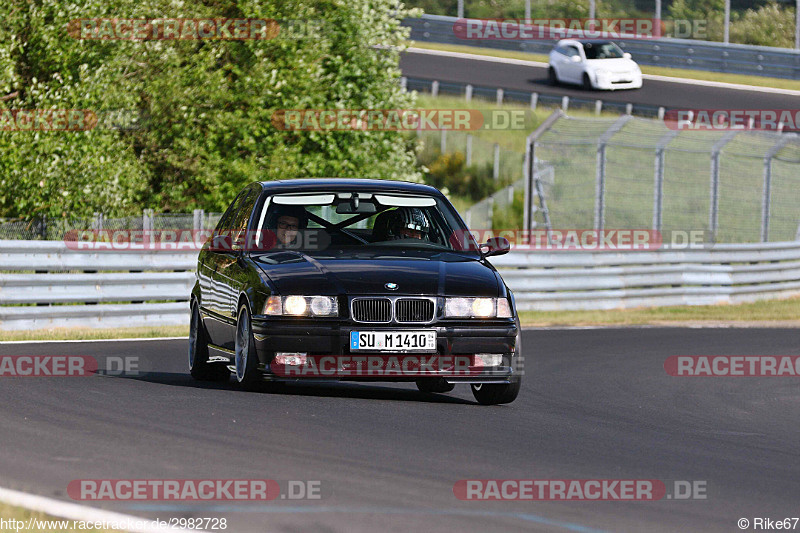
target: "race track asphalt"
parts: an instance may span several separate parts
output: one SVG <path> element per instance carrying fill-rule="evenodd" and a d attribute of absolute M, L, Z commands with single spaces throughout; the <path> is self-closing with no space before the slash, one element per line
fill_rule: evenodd
<path fill-rule="evenodd" d="M 320 481 L 322 499 L 255 503 L 102 502 L 89 504 L 143 517 L 226 517 L 233 532 L 378 531 L 735 531 L 738 518 L 797 516 L 800 491 L 800 390 L 798 378 L 671 377 L 662 366 L 669 355 L 800 355 L 800 335 L 793 329 L 715 329 L 639 328 L 635 329 L 525 330 L 526 376 L 520 397 L 509 406 L 478 406 L 464 384 L 448 395 L 422 394 L 413 385 L 387 384 L 290 385 L 284 393 L 240 391 L 235 384 L 197 384 L 187 374 L 185 359 L 186 340 L 0 344 L 0 355 L 90 355 L 106 369 L 110 358 L 137 358 L 140 376 L 40 377 L 0 377 L 0 486 L 70 501 L 66 486 L 75 479 L 275 479 L 284 491 L 289 480 Z M 706 482 L 707 499 L 630 502 L 610 501 L 460 501 L 454 497 L 453 485 L 461 479 L 658 479 L 671 490 L 675 481 Z"/>
<path fill-rule="evenodd" d="M 800 96 L 789 94 L 777 94 L 758 91 L 724 88 L 657 80 L 644 80 L 643 87 L 637 90 L 591 91 L 570 85 L 551 86 L 548 81 L 546 67 L 525 66 L 480 60 L 438 56 L 425 53 L 406 52 L 400 57 L 403 76 L 445 82 L 471 83 L 476 86 L 528 92 L 594 100 L 599 99 L 610 102 L 637 104 L 672 109 L 797 109 Z"/>

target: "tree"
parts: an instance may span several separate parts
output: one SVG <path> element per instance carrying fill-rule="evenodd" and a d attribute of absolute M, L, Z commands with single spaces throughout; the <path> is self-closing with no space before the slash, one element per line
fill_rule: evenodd
<path fill-rule="evenodd" d="M 275 111 L 283 109 L 402 109 L 414 106 L 412 96 L 399 88 L 399 55 L 409 31 L 398 22 L 409 13 L 393 0 L 273 0 L 211 0 L 189 3 L 166 0 L 88 0 L 67 5 L 57 0 L 13 0 L 0 8 L 6 22 L 0 52 L 3 103 L 6 109 L 85 109 L 103 112 L 118 109 L 132 110 L 147 118 L 140 129 L 128 130 L 96 128 L 85 132 L 0 131 L 0 146 L 5 156 L 0 164 L 0 215 L 29 217 L 37 214 L 85 216 L 95 210 L 115 215 L 149 207 L 161 210 L 183 211 L 196 207 L 221 211 L 243 185 L 251 181 L 307 176 L 335 176 L 419 179 L 412 146 L 399 132 L 328 132 L 280 131 L 269 121 Z M 272 40 L 79 40 L 68 34 L 70 20 L 92 18 L 156 19 L 165 17 L 198 19 L 223 18 L 277 19 L 285 31 Z M 310 29 L 298 36 L 297 28 Z"/>

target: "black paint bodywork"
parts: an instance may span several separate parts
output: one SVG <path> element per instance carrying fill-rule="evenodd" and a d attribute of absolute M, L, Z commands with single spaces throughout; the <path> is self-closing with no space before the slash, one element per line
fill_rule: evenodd
<path fill-rule="evenodd" d="M 522 366 L 516 351 L 520 329 L 512 294 L 496 270 L 479 251 L 466 252 L 439 250 L 385 248 L 354 253 L 307 254 L 295 251 L 212 250 L 207 241 L 199 254 L 195 285 L 191 295 L 192 303 L 197 302 L 213 360 L 233 363 L 237 314 L 242 305 L 247 305 L 252 315 L 252 326 L 257 354 L 266 379 L 277 379 L 268 370 L 275 352 L 305 352 L 311 355 L 349 355 L 349 332 L 355 329 L 365 329 L 365 325 L 350 319 L 350 299 L 355 296 L 427 296 L 436 298 L 436 318 L 421 328 L 437 330 L 437 353 L 444 355 L 471 355 L 477 353 L 504 353 L 504 364 L 482 378 L 451 378 L 450 382 L 489 383 L 507 383 L 519 378 Z M 415 194 L 435 197 L 446 201 L 465 231 L 466 226 L 440 191 L 426 185 L 394 181 L 354 179 L 300 179 L 249 184 L 230 206 L 247 210 L 247 230 L 254 230 L 266 198 L 276 194 L 294 193 L 362 191 Z M 293 294 L 336 296 L 341 316 L 324 318 L 314 317 L 267 316 L 261 313 L 268 296 Z M 444 298 L 453 296 L 509 298 L 513 318 L 473 319 L 443 318 Z M 371 330 L 420 330 L 421 326 L 392 323 L 367 328 Z M 384 285 L 388 282 L 399 283 L 400 289 L 390 293 Z M 408 381 L 401 378 L 392 381 Z"/>

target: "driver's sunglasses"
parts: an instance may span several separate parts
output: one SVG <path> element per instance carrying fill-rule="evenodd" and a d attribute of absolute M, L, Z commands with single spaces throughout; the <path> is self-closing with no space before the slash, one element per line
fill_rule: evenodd
<path fill-rule="evenodd" d="M 290 230 L 297 231 L 299 228 L 299 226 L 295 224 L 291 224 L 283 222 L 278 222 L 278 228 L 282 230 Z"/>

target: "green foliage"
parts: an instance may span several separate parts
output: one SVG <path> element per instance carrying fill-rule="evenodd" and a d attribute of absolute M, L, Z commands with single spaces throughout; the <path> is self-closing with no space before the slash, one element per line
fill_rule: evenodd
<path fill-rule="evenodd" d="M 730 36 L 731 42 L 746 44 L 792 48 L 794 44 L 795 16 L 794 9 L 772 2 L 756 10 L 750 9 L 746 10 L 736 21 L 731 23 Z"/>
<path fill-rule="evenodd" d="M 492 176 L 492 164 L 466 166 L 465 155 L 460 152 L 454 152 L 441 154 L 437 148 L 424 152 L 420 156 L 420 160 L 429 169 L 424 180 L 429 184 L 440 189 L 446 189 L 449 194 L 469 198 L 474 202 L 480 200 L 493 193 L 498 188 Z"/>
<path fill-rule="evenodd" d="M 516 190 L 511 204 L 504 209 L 495 209 L 492 214 L 492 228 L 501 229 L 520 229 L 523 227 L 524 205 L 524 190 Z"/>
<path fill-rule="evenodd" d="M 0 34 L 0 109 L 42 109 L 137 110 L 149 118 L 142 128 L 134 130 L 100 129 L 82 132 L 0 131 L 0 216 L 85 216 L 99 210 L 113 216 L 153 208 L 160 211 L 184 211 L 197 207 L 220 211 L 243 185 L 251 181 L 310 176 L 345 176 L 420 180 L 412 143 L 397 132 L 333 132 L 281 131 L 270 122 L 275 109 L 397 109 L 414 107 L 413 95 L 400 91 L 398 57 L 409 32 L 398 23 L 411 13 L 393 0 L 207 0 L 189 3 L 176 0 L 7 0 L 0 8 L 4 22 Z M 321 31 L 301 39 L 283 35 L 271 40 L 200 40 L 172 41 L 78 40 L 67 34 L 67 25 L 72 19 L 95 18 L 270 18 L 278 20 L 319 21 Z"/>

